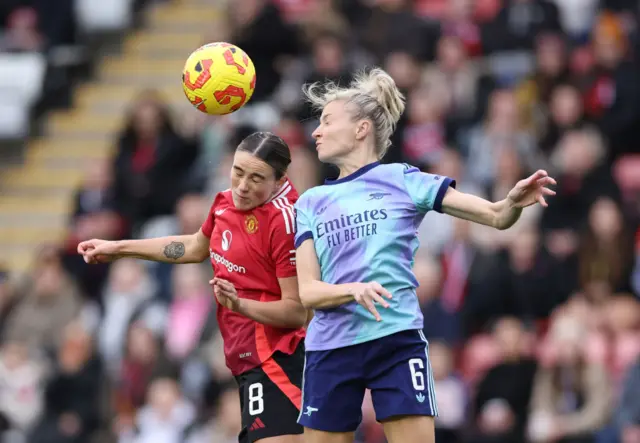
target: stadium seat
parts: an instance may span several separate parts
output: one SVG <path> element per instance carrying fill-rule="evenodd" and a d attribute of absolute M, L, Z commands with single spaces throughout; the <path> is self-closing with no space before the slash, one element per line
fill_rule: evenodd
<path fill-rule="evenodd" d="M 35 53 L 26 53 L 22 54 L 0 54 L 0 96 L 0 138 L 21 138 L 27 133 L 29 124 L 29 112 L 36 101 L 41 97 L 44 78 L 46 70 L 46 61 L 42 55 Z"/>

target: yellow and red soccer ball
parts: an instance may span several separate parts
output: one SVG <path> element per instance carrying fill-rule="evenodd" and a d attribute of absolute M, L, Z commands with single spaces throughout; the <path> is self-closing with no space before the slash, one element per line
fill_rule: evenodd
<path fill-rule="evenodd" d="M 229 114 L 238 110 L 248 102 L 253 94 L 256 82 L 256 72 L 252 61 L 243 50 L 232 44 L 220 42 L 205 45 L 195 50 L 188 58 L 185 65 L 182 78 L 184 93 L 193 106 L 200 111 L 212 115 L 220 115 Z"/>

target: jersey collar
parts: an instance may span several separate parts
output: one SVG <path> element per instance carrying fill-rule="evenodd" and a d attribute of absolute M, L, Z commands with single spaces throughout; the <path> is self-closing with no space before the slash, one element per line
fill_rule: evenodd
<path fill-rule="evenodd" d="M 349 175 L 342 178 L 333 180 L 328 180 L 330 179 L 325 180 L 325 185 L 333 185 L 348 182 L 354 180 L 374 168 L 380 165 L 380 161 L 376 161 L 376 162 L 366 165 Z"/>

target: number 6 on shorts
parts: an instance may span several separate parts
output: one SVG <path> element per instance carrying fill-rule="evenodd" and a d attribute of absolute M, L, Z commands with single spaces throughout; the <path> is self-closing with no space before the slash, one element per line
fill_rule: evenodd
<path fill-rule="evenodd" d="M 425 385 L 424 376 L 423 372 L 425 367 L 422 359 L 418 358 L 413 358 L 408 361 L 412 379 L 413 388 L 418 391 L 425 391 Z"/>
<path fill-rule="evenodd" d="M 249 414 L 252 416 L 261 414 L 264 410 L 263 387 L 262 383 L 257 382 L 250 385 L 248 389 L 249 397 Z"/>

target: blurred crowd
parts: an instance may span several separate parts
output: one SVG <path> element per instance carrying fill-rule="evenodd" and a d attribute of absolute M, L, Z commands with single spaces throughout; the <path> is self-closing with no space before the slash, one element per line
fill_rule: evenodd
<path fill-rule="evenodd" d="M 640 4 L 635 0 L 246 0 L 229 2 L 226 27 L 213 30 L 203 41 L 232 41 L 251 55 L 258 73 L 257 89 L 249 105 L 227 118 L 213 118 L 193 112 L 176 117 L 156 91 L 144 91 L 133 101 L 127 125 L 116 140 L 116 157 L 90 165 L 69 220 L 69 236 L 64 244 L 43 246 L 29 277 L 15 282 L 0 272 L 0 428 L 8 442 L 20 442 L 225 443 L 237 441 L 240 418 L 236 386 L 224 364 L 210 286 L 211 265 L 169 265 L 126 260 L 88 267 L 75 252 L 78 241 L 94 237 L 112 239 L 191 234 L 199 229 L 215 193 L 228 187 L 229 167 L 236 144 L 257 129 L 273 130 L 289 143 L 293 157 L 289 176 L 301 193 L 337 171 L 317 162 L 310 134 L 318 118 L 301 100 L 300 85 L 327 78 L 346 83 L 354 69 L 373 64 L 386 68 L 407 96 L 407 110 L 397 128 L 385 162 L 403 161 L 457 180 L 458 189 L 494 200 L 502 199 L 517 180 L 542 167 L 558 180 L 557 196 L 549 200 L 549 209 L 530 208 L 514 228 L 499 232 L 436 214 L 428 214 L 419 232 L 421 243 L 415 265 L 441 416 L 436 419 L 438 443 L 543 442 L 582 443 L 640 443 L 640 142 Z M 367 398 L 358 443 L 383 443 L 384 437 Z"/>

